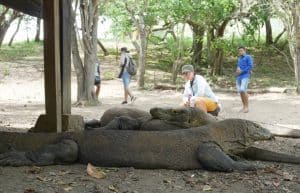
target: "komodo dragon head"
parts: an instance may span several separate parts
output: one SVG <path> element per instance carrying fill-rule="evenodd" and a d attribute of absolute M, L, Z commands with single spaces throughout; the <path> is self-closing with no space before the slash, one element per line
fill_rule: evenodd
<path fill-rule="evenodd" d="M 184 127 L 196 127 L 208 124 L 209 123 L 214 122 L 217 120 L 215 118 L 201 110 L 197 108 L 189 107 L 168 108 L 164 108 L 157 107 L 150 109 L 150 113 L 154 119 L 158 119 L 170 122 L 171 123 L 183 126 Z"/>
<path fill-rule="evenodd" d="M 226 119 L 215 123 L 211 123 L 215 126 L 210 127 L 209 132 L 208 130 L 209 136 L 213 137 L 213 141 L 216 141 L 222 148 L 226 152 L 230 154 L 238 154 L 242 152 L 250 146 L 256 141 L 269 140 L 274 138 L 270 131 L 263 127 L 251 121 L 246 120 L 242 119 Z"/>

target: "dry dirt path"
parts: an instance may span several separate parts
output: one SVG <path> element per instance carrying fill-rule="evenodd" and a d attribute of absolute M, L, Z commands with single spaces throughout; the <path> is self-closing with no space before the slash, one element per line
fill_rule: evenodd
<path fill-rule="evenodd" d="M 40 168 L 24 167 L 13 168 L 9 167 L 0 167 L 0 193 L 27 192 L 87 192 L 104 193 L 108 192 L 147 193 L 187 193 L 194 192 L 263 193 L 300 192 L 300 166 L 296 165 L 258 162 L 265 165 L 269 168 L 257 172 L 231 173 L 208 172 L 203 170 L 182 171 L 162 170 L 141 170 L 129 168 L 108 169 L 106 178 L 101 180 L 95 179 L 87 175 L 85 165 L 58 166 L 52 166 Z M 26 65 L 22 68 L 12 65 L 10 69 L 12 73 L 7 76 L 2 76 L 0 80 L 0 128 L 7 130 L 16 130 L 11 128 L 16 128 L 21 131 L 27 131 L 23 128 L 29 128 L 33 126 L 38 116 L 44 112 L 43 73 L 37 63 L 35 68 L 30 68 Z M 242 118 L 252 120 L 263 124 L 267 127 L 290 128 L 300 129 L 300 97 L 290 94 L 251 94 L 250 99 L 250 112 L 246 114 L 238 112 L 240 108 L 240 100 L 237 94 L 217 93 L 223 107 L 220 118 Z M 106 109 L 115 106 L 121 106 L 122 96 L 122 85 L 119 79 L 109 81 L 103 81 L 100 95 L 101 105 L 92 107 L 72 107 L 72 113 L 82 115 L 86 120 L 100 117 Z M 181 93 L 176 91 L 141 91 L 136 89 L 136 82 L 132 82 L 133 90 L 138 99 L 135 103 L 127 106 L 148 110 L 154 106 L 175 106 L 180 103 Z M 300 155 L 300 139 L 277 138 L 274 142 L 262 144 L 269 148 Z M 72 79 L 72 100 L 76 100 L 76 92 L 75 78 Z"/>

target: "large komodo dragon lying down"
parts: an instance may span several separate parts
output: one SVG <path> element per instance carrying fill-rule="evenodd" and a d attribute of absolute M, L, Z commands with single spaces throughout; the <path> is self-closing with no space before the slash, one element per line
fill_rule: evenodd
<path fill-rule="evenodd" d="M 272 152 L 267 150 L 259 149 L 251 146 L 255 141 L 272 139 L 273 137 L 269 131 L 254 123 L 246 120 L 236 119 L 228 119 L 223 121 L 213 122 L 203 126 L 185 129 L 162 131 L 109 130 L 107 129 L 99 129 L 74 133 L 73 132 L 57 133 L 20 133 L 0 132 L 0 165 L 4 166 L 9 165 L 13 166 L 34 165 L 68 164 L 76 162 L 87 164 L 91 163 L 98 166 L 123 167 L 131 166 L 137 168 L 157 168 L 176 169 L 181 170 L 203 168 L 210 170 L 222 171 L 243 170 L 253 170 L 258 168 L 247 162 L 236 161 L 231 158 L 245 157 L 251 159 L 284 162 L 300 164 L 300 157 Z M 175 111 L 177 109 L 158 109 L 161 113 Z M 11 144 L 17 150 L 8 149 Z"/>
<path fill-rule="evenodd" d="M 89 121 L 85 123 L 85 128 L 88 130 L 101 127 L 102 129 L 129 130 L 138 130 L 161 131 L 183 129 L 202 126 L 211 123 L 216 122 L 216 118 L 211 115 L 206 113 L 198 108 L 153 108 L 148 112 L 140 110 L 133 108 L 122 108 L 114 107 L 106 111 L 101 118 L 100 121 L 96 120 Z"/>

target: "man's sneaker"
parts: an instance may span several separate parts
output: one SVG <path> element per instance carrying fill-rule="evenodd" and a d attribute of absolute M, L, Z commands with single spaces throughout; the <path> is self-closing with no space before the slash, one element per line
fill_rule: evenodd
<path fill-rule="evenodd" d="M 135 103 L 134 102 L 137 98 L 138 97 L 132 96 L 131 99 L 131 103 Z"/>
<path fill-rule="evenodd" d="M 126 101 L 124 101 L 120 104 L 127 104 L 129 102 Z"/>

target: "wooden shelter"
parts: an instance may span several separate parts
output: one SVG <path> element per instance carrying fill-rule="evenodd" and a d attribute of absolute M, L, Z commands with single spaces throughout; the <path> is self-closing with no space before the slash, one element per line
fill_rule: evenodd
<path fill-rule="evenodd" d="M 78 130 L 83 128 L 83 117 L 76 115 L 71 115 L 71 35 L 71 16 L 72 0 L 11 0 L 0 0 L 0 4 L 36 17 L 44 18 L 44 53 L 45 105 L 46 114 L 40 115 L 33 130 L 39 132 L 60 132 L 68 130 Z"/>

